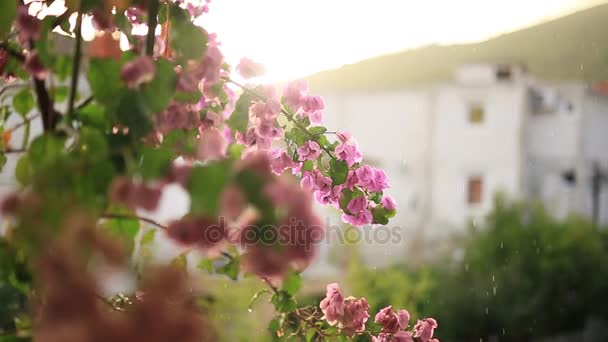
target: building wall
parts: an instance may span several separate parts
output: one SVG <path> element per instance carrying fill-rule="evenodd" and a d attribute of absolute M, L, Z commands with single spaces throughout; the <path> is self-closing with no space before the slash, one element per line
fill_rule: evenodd
<path fill-rule="evenodd" d="M 365 259 L 372 265 L 382 266 L 403 257 L 408 244 L 412 242 L 412 237 L 422 231 L 429 208 L 430 196 L 430 176 L 429 164 L 431 121 L 431 92 L 427 89 L 411 89 L 372 93 L 321 94 L 326 100 L 326 111 L 325 123 L 330 131 L 349 131 L 357 140 L 364 156 L 364 162 L 383 169 L 387 172 L 391 187 L 388 192 L 399 204 L 398 214 L 391 221 L 390 226 L 373 232 L 367 230 L 363 232 L 372 238 L 362 242 L 364 247 L 360 249 Z M 391 239 L 386 242 L 383 234 L 387 232 L 386 228 L 390 229 Z M 325 216 L 327 211 L 321 211 Z"/>
<path fill-rule="evenodd" d="M 525 86 L 517 83 L 511 84 L 500 84 L 496 83 L 483 86 L 450 85 L 439 88 L 436 97 L 436 102 L 431 159 L 432 175 L 432 203 L 431 216 L 433 220 L 431 235 L 439 235 L 448 228 L 463 227 L 468 218 L 478 218 L 491 208 L 493 194 L 500 191 L 515 196 L 521 195 L 521 165 L 522 143 L 521 133 L 524 118 L 525 94 Z M 476 205 L 468 205 L 467 200 L 467 185 L 469 177 L 476 175 L 482 178 L 482 201 Z M 470 123 L 469 112 L 471 105 L 482 106 L 484 113 L 483 121 L 479 123 Z"/>

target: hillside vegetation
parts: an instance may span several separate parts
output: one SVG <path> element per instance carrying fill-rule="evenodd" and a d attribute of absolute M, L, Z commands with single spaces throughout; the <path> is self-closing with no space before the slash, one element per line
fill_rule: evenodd
<path fill-rule="evenodd" d="M 338 69 L 319 73 L 312 75 L 308 79 L 315 90 L 335 89 L 344 90 L 393 88 L 427 84 L 451 78 L 454 68 L 461 63 L 487 61 L 515 61 L 524 62 L 533 74 L 543 79 L 554 80 L 582 80 L 591 82 L 608 79 L 608 5 L 601 5 L 551 21 L 494 38 L 480 43 L 444 46 L 434 45 L 375 58 L 342 67 Z"/>

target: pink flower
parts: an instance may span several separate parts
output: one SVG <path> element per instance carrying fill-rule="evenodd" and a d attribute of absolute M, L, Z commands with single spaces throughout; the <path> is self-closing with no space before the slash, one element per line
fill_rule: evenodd
<path fill-rule="evenodd" d="M 317 191 L 319 191 L 325 193 L 329 192 L 331 190 L 332 182 L 331 178 L 325 176 L 317 169 L 316 169 L 311 172 L 311 174 L 313 182 L 313 189 Z"/>
<path fill-rule="evenodd" d="M 359 213 L 365 209 L 367 209 L 368 202 L 365 196 L 360 196 L 355 198 L 350 200 L 350 201 L 347 205 L 347 209 L 350 213 L 354 214 L 358 214 Z"/>
<path fill-rule="evenodd" d="M 126 83 L 129 88 L 134 88 L 143 83 L 151 81 L 154 77 L 156 71 L 156 67 L 152 58 L 148 56 L 140 56 L 126 63 L 123 67 L 121 73 L 121 80 Z"/>
<path fill-rule="evenodd" d="M 399 327 L 403 330 L 407 329 L 407 328 L 409 325 L 410 315 L 408 311 L 404 309 L 401 310 L 397 312 Z"/>
<path fill-rule="evenodd" d="M 201 137 L 200 137 L 198 146 L 197 151 L 197 158 L 202 161 L 215 160 L 220 159 L 225 156 L 226 151 L 228 144 L 226 140 L 220 132 L 214 127 L 208 127 L 200 132 Z"/>
<path fill-rule="evenodd" d="M 286 151 L 282 150 L 274 150 L 273 153 L 274 157 L 271 161 L 271 168 L 274 173 L 278 175 L 282 174 L 286 169 L 293 167 L 295 163 L 292 158 L 292 157 L 288 155 Z"/>
<path fill-rule="evenodd" d="M 23 67 L 26 71 L 37 79 L 42 80 L 46 78 L 49 72 L 49 70 L 44 66 L 40 60 L 36 51 L 32 51 L 27 54 Z"/>
<path fill-rule="evenodd" d="M 342 220 L 347 223 L 349 223 L 354 226 L 362 226 L 366 224 L 370 224 L 372 222 L 373 218 L 373 217 L 370 211 L 366 209 L 354 215 L 343 214 L 342 216 Z"/>
<path fill-rule="evenodd" d="M 109 195 L 110 200 L 114 202 L 123 204 L 130 208 L 142 208 L 148 211 L 152 211 L 156 209 L 162 193 L 162 189 L 157 186 L 151 186 L 144 184 L 137 184 L 125 177 L 116 177 L 110 186 Z"/>
<path fill-rule="evenodd" d="M 193 112 L 187 104 L 176 102 L 172 102 L 165 110 L 156 114 L 156 129 L 160 132 L 164 134 L 176 129 L 194 129 L 200 125 L 200 118 L 198 113 Z"/>
<path fill-rule="evenodd" d="M 396 209 L 396 205 L 397 205 L 395 201 L 392 197 L 388 195 L 384 195 L 381 201 L 381 204 L 383 208 L 389 211 L 397 210 Z"/>
<path fill-rule="evenodd" d="M 368 312 L 370 308 L 366 298 L 361 298 L 357 300 L 353 297 L 348 297 L 345 301 L 344 315 L 340 322 L 339 327 L 346 335 L 351 336 L 357 332 L 365 331 L 365 324 L 370 316 Z"/>
<path fill-rule="evenodd" d="M 302 80 L 296 80 L 288 83 L 284 90 L 283 95 L 288 105 L 289 105 L 295 110 L 301 107 L 304 97 L 308 91 L 308 85 L 306 81 Z"/>
<path fill-rule="evenodd" d="M 411 333 L 406 331 L 399 331 L 392 336 L 392 342 L 415 342 Z"/>
<path fill-rule="evenodd" d="M 352 136 L 349 132 L 337 132 L 337 134 L 336 134 L 340 142 L 344 144 L 351 144 L 353 141 L 354 143 L 354 138 Z"/>
<path fill-rule="evenodd" d="M 166 232 L 169 238 L 188 246 L 195 245 L 203 249 L 214 250 L 223 242 L 227 235 L 224 222 L 222 219 L 218 220 L 204 217 L 185 217 L 181 219 L 173 222 L 167 227 Z"/>
<path fill-rule="evenodd" d="M 351 167 L 356 163 L 360 163 L 362 160 L 362 154 L 359 150 L 356 144 L 348 143 L 341 143 L 335 148 L 336 157 L 341 160 L 346 161 L 348 166 Z"/>
<path fill-rule="evenodd" d="M 246 204 L 245 196 L 241 190 L 237 186 L 233 185 L 229 185 L 224 189 L 220 199 L 220 215 L 231 221 L 235 220 L 244 211 Z"/>
<path fill-rule="evenodd" d="M 17 12 L 17 16 L 15 22 L 15 28 L 18 33 L 18 38 L 21 44 L 24 45 L 29 44 L 29 40 L 36 40 L 40 39 L 41 31 L 41 21 L 36 18 L 28 13 L 29 6 L 19 5 Z"/>
<path fill-rule="evenodd" d="M 91 12 L 92 20 L 92 24 L 95 29 L 101 31 L 111 30 L 112 31 L 114 30 L 114 26 L 112 22 L 112 16 L 110 12 L 106 12 L 100 9 L 96 9 Z"/>
<path fill-rule="evenodd" d="M 299 161 L 315 160 L 319 157 L 321 153 L 321 149 L 318 143 L 314 141 L 308 140 L 301 146 L 297 150 Z"/>
<path fill-rule="evenodd" d="M 434 331 L 438 325 L 435 319 L 431 318 L 427 318 L 423 320 L 418 320 L 414 328 L 415 335 L 420 341 L 425 342 L 429 341 L 433 337 Z"/>
<path fill-rule="evenodd" d="M 320 96 L 306 96 L 305 98 L 304 96 L 302 103 L 302 107 L 305 112 L 311 112 L 320 111 L 324 109 L 325 107 L 325 103 L 322 97 Z"/>
<path fill-rule="evenodd" d="M 341 293 L 339 287 L 338 283 L 327 284 L 326 298 L 321 301 L 320 306 L 321 309 L 324 314 L 327 321 L 331 326 L 335 325 L 340 320 L 341 320 L 344 314 L 345 306 L 344 298 Z"/>
<path fill-rule="evenodd" d="M 378 192 L 382 191 L 388 187 L 388 181 L 386 175 L 383 170 L 377 169 L 367 165 L 366 165 L 356 170 L 357 174 L 358 184 L 364 187 L 373 192 Z"/>
<path fill-rule="evenodd" d="M 223 63 L 223 55 L 217 46 L 211 43 L 211 40 L 202 62 L 199 66 L 196 72 L 201 76 L 202 82 L 202 91 L 208 89 L 219 81 L 220 75 L 221 67 Z"/>
<path fill-rule="evenodd" d="M 383 327 L 383 331 L 389 333 L 395 333 L 400 330 L 399 318 L 397 314 L 392 310 L 392 306 L 389 306 L 382 309 L 376 314 L 375 318 L 375 322 L 379 324 Z"/>
<path fill-rule="evenodd" d="M 322 123 L 323 119 L 323 111 L 318 110 L 310 113 L 309 116 L 310 121 L 313 123 L 319 124 Z"/>
<path fill-rule="evenodd" d="M 255 62 L 249 58 L 243 57 L 240 61 L 236 68 L 237 72 L 245 79 L 256 77 L 262 75 L 264 72 L 264 65 Z"/>

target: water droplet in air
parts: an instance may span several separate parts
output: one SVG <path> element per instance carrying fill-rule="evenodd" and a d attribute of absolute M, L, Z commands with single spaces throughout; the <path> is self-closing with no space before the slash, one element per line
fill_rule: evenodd
<path fill-rule="evenodd" d="M 253 311 L 250 307 L 248 310 L 249 313 L 252 313 Z"/>

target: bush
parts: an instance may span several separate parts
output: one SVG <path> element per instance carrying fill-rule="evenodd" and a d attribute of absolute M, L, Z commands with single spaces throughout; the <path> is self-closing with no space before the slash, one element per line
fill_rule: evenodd
<path fill-rule="evenodd" d="M 608 318 L 608 253 L 606 232 L 595 228 L 591 223 L 576 216 L 560 222 L 549 216 L 543 208 L 535 204 L 510 201 L 498 195 L 494 208 L 488 215 L 483 226 L 478 228 L 471 226 L 465 240 L 462 260 L 441 263 L 435 266 L 414 270 L 402 266 L 379 272 L 355 270 L 352 274 L 351 286 L 356 286 L 358 295 L 367 296 L 372 307 L 381 306 L 387 303 L 403 303 L 409 308 L 436 313 L 441 329 L 440 339 L 447 341 L 477 341 L 495 337 L 502 341 L 525 341 L 535 338 L 552 336 L 582 328 L 589 317 Z"/>

